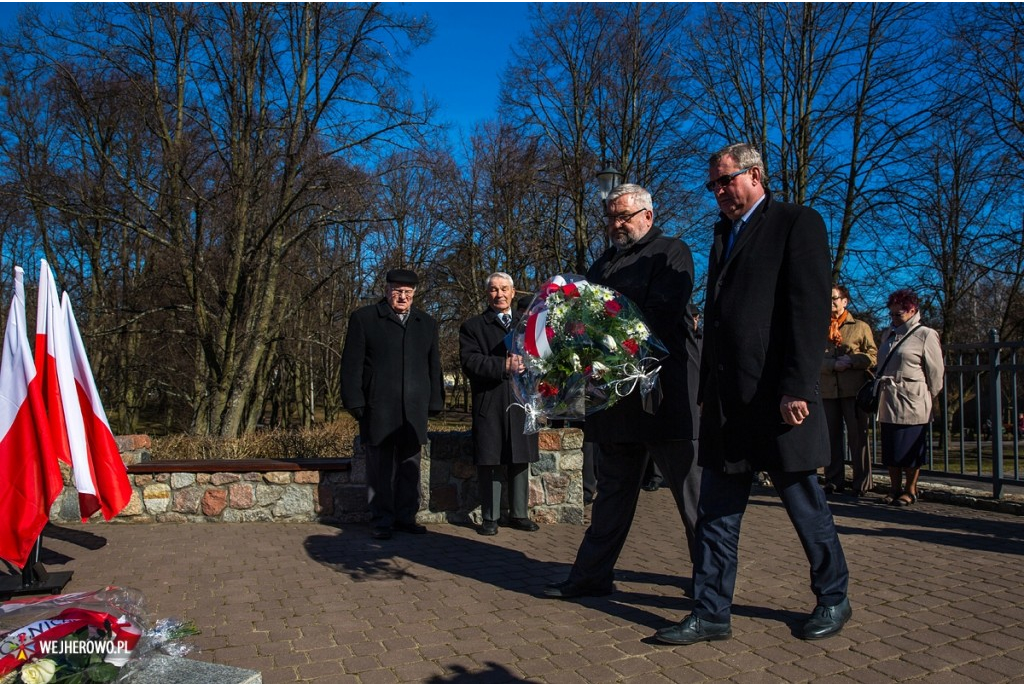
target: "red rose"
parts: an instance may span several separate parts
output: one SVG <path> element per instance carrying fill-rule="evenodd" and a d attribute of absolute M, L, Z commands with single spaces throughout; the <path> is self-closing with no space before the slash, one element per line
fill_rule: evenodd
<path fill-rule="evenodd" d="M 586 330 L 585 325 L 581 322 L 574 322 L 570 324 L 569 331 L 571 335 L 580 337 L 585 335 Z"/>
<path fill-rule="evenodd" d="M 580 293 L 576 285 L 572 283 L 570 283 L 562 287 L 562 291 L 566 297 L 570 299 L 575 298 L 580 296 Z"/>
<path fill-rule="evenodd" d="M 545 326 L 545 333 L 546 337 L 549 342 L 555 337 L 555 333 L 553 329 L 549 326 Z"/>
<path fill-rule="evenodd" d="M 630 354 L 634 356 L 638 353 L 639 349 L 638 343 L 633 339 L 627 339 L 622 342 L 622 347 L 626 349 Z"/>
<path fill-rule="evenodd" d="M 613 300 L 605 301 L 604 307 L 607 314 L 611 317 L 615 317 L 621 309 L 622 307 L 617 301 Z"/>
<path fill-rule="evenodd" d="M 547 397 L 554 396 L 558 394 L 558 389 L 551 385 L 543 381 L 538 383 L 537 389 L 542 396 Z"/>

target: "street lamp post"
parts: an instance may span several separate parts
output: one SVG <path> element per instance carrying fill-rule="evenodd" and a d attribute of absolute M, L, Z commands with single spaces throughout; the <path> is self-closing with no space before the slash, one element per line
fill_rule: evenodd
<path fill-rule="evenodd" d="M 604 168 L 596 174 L 599 186 L 599 190 L 602 203 L 604 203 L 609 193 L 617 186 L 621 184 L 623 175 L 614 167 L 608 162 L 604 162 Z"/>

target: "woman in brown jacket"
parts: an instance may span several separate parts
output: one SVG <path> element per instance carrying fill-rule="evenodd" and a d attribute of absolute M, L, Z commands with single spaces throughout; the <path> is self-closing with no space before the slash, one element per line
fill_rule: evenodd
<path fill-rule="evenodd" d="M 877 357 L 885 361 L 890 349 L 906 337 L 883 368 L 877 369 L 881 391 L 878 419 L 881 427 L 882 462 L 888 468 L 890 479 L 890 494 L 882 501 L 899 506 L 909 506 L 918 500 L 917 482 L 920 471 L 927 458 L 928 427 L 932 416 L 933 398 L 943 389 L 944 365 L 938 332 L 920 324 L 919 299 L 911 289 L 901 289 L 891 294 L 887 304 L 893 325 L 885 335 Z M 906 485 L 902 485 L 902 475 L 906 475 Z"/>
<path fill-rule="evenodd" d="M 848 288 L 837 284 L 831 291 L 831 321 L 821 371 L 820 387 L 829 434 L 831 461 L 825 472 L 825 491 L 829 494 L 843 492 L 845 470 L 844 461 L 843 428 L 845 424 L 853 471 L 851 489 L 853 496 L 863 496 L 872 489 L 871 462 L 867 448 L 867 429 L 870 417 L 854 405 L 857 391 L 869 377 L 867 372 L 877 363 L 877 349 L 871 328 L 867 323 L 855 319 L 847 309 L 850 300 Z"/>

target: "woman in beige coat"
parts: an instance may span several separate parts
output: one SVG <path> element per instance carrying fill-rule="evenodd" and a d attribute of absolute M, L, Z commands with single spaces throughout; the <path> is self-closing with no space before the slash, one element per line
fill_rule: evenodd
<path fill-rule="evenodd" d="M 887 302 L 892 324 L 884 337 L 877 357 L 885 367 L 876 369 L 876 376 L 882 380 L 878 419 L 881 426 L 882 461 L 888 469 L 891 484 L 889 495 L 882 501 L 899 506 L 909 506 L 918 500 L 917 482 L 920 471 L 927 458 L 928 427 L 932 416 L 933 399 L 943 388 L 944 365 L 938 332 L 920 324 L 919 299 L 911 289 L 900 289 L 891 294 Z M 884 362 L 890 350 L 906 336 L 910 336 L 896 349 L 888 363 Z M 907 483 L 901 484 L 905 474 Z"/>
<path fill-rule="evenodd" d="M 830 465 L 825 469 L 825 490 L 827 494 L 843 492 L 845 481 L 843 431 L 844 423 L 852 466 L 851 494 L 861 497 L 872 489 L 871 461 L 867 448 L 868 415 L 856 407 L 855 398 L 858 390 L 869 377 L 867 372 L 877 364 L 877 348 L 871 328 L 867 323 L 854 318 L 847 308 L 850 299 L 848 289 L 842 285 L 835 285 L 831 292 L 831 322 L 821 370 L 820 387 L 829 435 L 831 455 Z"/>

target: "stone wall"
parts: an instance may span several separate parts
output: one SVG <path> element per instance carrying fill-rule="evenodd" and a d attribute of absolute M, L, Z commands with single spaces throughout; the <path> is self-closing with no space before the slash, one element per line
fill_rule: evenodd
<path fill-rule="evenodd" d="M 421 473 L 421 499 L 424 505 L 416 518 L 423 523 L 449 522 L 456 523 L 481 523 L 477 469 L 473 464 L 471 435 L 469 431 L 461 433 L 431 433 L 428 449 L 424 451 Z M 543 430 L 539 436 L 540 460 L 530 466 L 530 490 L 529 495 L 530 517 L 540 523 L 583 524 L 582 452 L 583 434 L 579 429 Z M 507 496 L 502 504 L 507 507 Z"/>
<path fill-rule="evenodd" d="M 365 455 L 357 440 L 353 458 L 326 460 L 283 460 L 154 463 L 147 458 L 151 443 L 147 436 L 121 436 L 117 438 L 133 489 L 131 501 L 113 522 L 241 522 L 264 521 L 301 522 L 355 522 L 367 520 Z M 432 433 L 422 455 L 422 508 L 416 519 L 425 523 L 480 522 L 479 499 L 470 433 Z M 530 495 L 531 518 L 542 523 L 583 524 L 582 483 L 582 432 L 576 429 L 547 430 L 540 433 L 540 461 L 531 466 Z M 61 464 L 66 487 L 50 512 L 53 522 L 79 521 L 78 499 L 70 469 Z"/>

